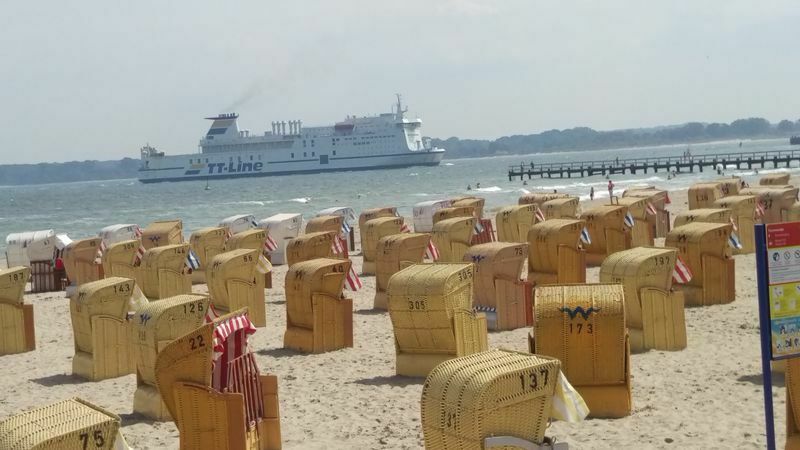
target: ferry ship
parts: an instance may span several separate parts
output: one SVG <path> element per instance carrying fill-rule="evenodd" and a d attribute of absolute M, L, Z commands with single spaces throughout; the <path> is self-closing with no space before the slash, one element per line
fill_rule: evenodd
<path fill-rule="evenodd" d="M 144 183 L 170 181 L 199 180 L 323 172 L 438 165 L 444 156 L 445 150 L 431 145 L 430 139 L 421 136 L 421 119 L 408 119 L 399 94 L 391 112 L 368 117 L 349 117 L 331 126 L 304 127 L 301 120 L 279 121 L 272 122 L 271 129 L 262 135 L 250 134 L 249 130 L 239 130 L 237 113 L 227 113 L 205 119 L 213 121 L 206 135 L 200 140 L 198 154 L 167 155 L 148 145 L 141 149 L 141 166 L 139 170 L 139 180 Z"/>

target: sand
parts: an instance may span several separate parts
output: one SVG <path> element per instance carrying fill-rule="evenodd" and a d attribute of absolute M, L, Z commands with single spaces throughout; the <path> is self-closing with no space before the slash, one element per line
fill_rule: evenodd
<path fill-rule="evenodd" d="M 754 255 L 736 255 L 737 301 L 727 305 L 687 308 L 686 315 L 688 348 L 678 352 L 651 351 L 631 357 L 634 412 L 630 417 L 614 420 L 589 420 L 575 424 L 554 422 L 546 433 L 570 444 L 572 448 L 763 448 L 765 443 Z M 282 288 L 286 266 L 275 267 L 275 287 L 268 291 L 267 309 L 268 327 L 259 329 L 251 341 L 262 371 L 278 374 L 283 448 L 420 448 L 422 444 L 419 403 L 423 379 L 395 377 L 393 336 L 388 313 L 371 310 L 375 283 L 374 276 L 363 276 L 364 288 L 354 295 L 354 348 L 317 355 L 305 355 L 281 349 L 285 323 L 285 299 Z M 0 418 L 65 398 L 79 396 L 121 415 L 124 434 L 131 446 L 138 449 L 178 448 L 178 432 L 172 423 L 155 423 L 132 413 L 132 399 L 135 386 L 134 375 L 92 383 L 70 375 L 73 344 L 68 302 L 63 292 L 26 295 L 26 301 L 35 305 L 37 350 L 27 353 L 0 357 L 3 375 L 0 380 Z M 490 347 L 527 351 L 527 328 L 489 334 Z M 782 447 L 785 433 L 785 391 L 781 374 L 775 379 L 774 396 L 777 443 Z M 672 193 L 672 214 L 686 208 L 686 191 Z M 598 281 L 597 268 L 589 270 L 588 281 Z M 361 257 L 353 257 L 356 267 L 360 269 Z M 198 285 L 195 290 L 204 291 L 206 286 Z"/>

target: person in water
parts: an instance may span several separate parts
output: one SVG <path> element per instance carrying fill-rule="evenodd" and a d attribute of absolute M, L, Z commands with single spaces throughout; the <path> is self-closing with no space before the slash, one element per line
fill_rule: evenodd
<path fill-rule="evenodd" d="M 480 189 L 480 183 L 478 183 L 480 182 L 476 183 L 476 189 Z"/>
<path fill-rule="evenodd" d="M 472 189 L 471 186 L 472 185 L 468 185 L 466 189 L 468 190 L 468 191 Z"/>
<path fill-rule="evenodd" d="M 613 181 L 609 179 L 608 184 L 609 199 L 613 197 L 613 190 L 615 185 L 614 185 Z"/>
<path fill-rule="evenodd" d="M 594 200 L 595 191 L 593 185 L 590 189 L 590 194 L 589 192 L 590 200 Z"/>

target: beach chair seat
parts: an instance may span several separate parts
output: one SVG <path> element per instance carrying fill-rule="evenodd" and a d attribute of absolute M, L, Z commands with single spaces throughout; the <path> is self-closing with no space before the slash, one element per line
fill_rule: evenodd
<path fill-rule="evenodd" d="M 454 207 L 468 207 L 473 208 L 473 213 L 476 218 L 479 219 L 483 218 L 484 215 L 485 199 L 480 197 L 470 196 L 464 196 L 452 199 L 451 206 Z"/>
<path fill-rule="evenodd" d="M 342 227 L 345 219 L 344 216 L 338 215 L 322 215 L 310 219 L 307 223 L 305 231 L 306 234 L 320 232 L 335 232 L 338 236 L 342 231 Z"/>
<path fill-rule="evenodd" d="M 501 209 L 496 214 L 495 221 L 497 228 L 497 237 L 499 242 L 516 242 L 523 243 L 527 242 L 528 233 L 532 226 L 538 222 L 536 218 L 536 206 L 531 204 L 523 205 L 508 206 Z"/>
<path fill-rule="evenodd" d="M 714 202 L 724 197 L 725 195 L 722 189 L 722 184 L 718 182 L 702 182 L 700 183 L 696 183 L 690 186 L 687 194 L 689 209 L 709 208 L 713 207 Z"/>
<path fill-rule="evenodd" d="M 266 327 L 266 312 L 264 278 L 257 269 L 259 250 L 251 249 L 239 249 L 217 254 L 211 261 L 207 272 L 208 280 L 208 288 L 212 303 L 218 312 L 222 314 L 235 311 L 242 308 L 247 308 L 253 324 L 257 327 Z"/>
<path fill-rule="evenodd" d="M 647 215 L 647 222 L 651 225 L 652 235 L 656 238 L 663 238 L 671 228 L 670 212 L 666 208 L 668 197 L 668 192 L 664 190 L 659 190 L 652 186 L 642 188 L 626 189 L 623 193 L 623 198 L 628 197 L 634 197 L 645 198 L 648 202 L 656 210 L 656 215 L 651 214 Z"/>
<path fill-rule="evenodd" d="M 768 185 L 770 186 L 758 186 L 750 187 L 740 190 L 740 195 L 755 195 L 757 198 L 757 203 L 760 203 L 764 210 L 764 214 L 760 218 L 762 223 L 766 224 L 784 222 L 788 220 L 790 211 L 793 205 L 798 199 L 798 188 L 792 186 L 788 186 Z"/>
<path fill-rule="evenodd" d="M 360 214 L 358 220 L 358 224 L 359 230 L 363 230 L 366 222 L 373 219 L 384 217 L 400 217 L 396 207 L 379 207 L 377 208 L 371 208 L 363 210 Z M 362 237 L 362 249 L 363 247 L 363 235 Z"/>
<path fill-rule="evenodd" d="M 86 449 L 119 450 L 129 449 L 120 431 L 121 421 L 119 416 L 80 398 L 72 398 L 23 412 L 0 421 L 0 448 L 7 450 L 79 450 Z"/>
<path fill-rule="evenodd" d="M 475 245 L 469 248 L 464 257 L 464 261 L 474 263 L 474 289 L 473 306 L 476 311 L 483 312 L 486 316 L 488 330 L 508 330 L 529 326 L 527 310 L 532 309 L 531 286 L 521 278 L 522 267 L 528 256 L 528 246 L 524 244 L 495 242 Z"/>
<path fill-rule="evenodd" d="M 131 298 L 135 288 L 135 281 L 128 278 L 113 277 L 83 284 L 78 287 L 77 295 L 70 299 L 70 312 L 75 348 L 75 354 L 72 361 L 72 374 L 94 381 L 112 378 L 134 373 L 135 367 L 134 348 L 131 335 L 132 327 L 128 319 Z"/>
<path fill-rule="evenodd" d="M 691 281 L 680 286 L 684 294 L 686 305 L 703 306 L 715 304 L 729 303 L 735 300 L 735 261 L 732 257 L 732 249 L 729 242 L 732 227 L 730 223 L 722 224 L 699 222 L 694 222 L 672 229 L 665 240 L 665 247 L 672 247 L 678 249 L 678 254 L 688 267 L 692 274 Z"/>
<path fill-rule="evenodd" d="M 0 270 L 0 355 L 19 353 L 35 350 L 34 305 L 24 304 L 24 293 L 26 284 L 30 276 L 30 269 L 23 266 L 19 266 Z"/>
<path fill-rule="evenodd" d="M 151 222 L 147 227 L 142 230 L 141 242 L 145 249 L 149 249 L 161 246 L 180 244 L 184 243 L 182 221 L 178 219 L 173 220 L 159 221 Z"/>
<path fill-rule="evenodd" d="M 637 247 L 610 255 L 601 265 L 599 278 L 601 283 L 622 283 L 625 296 L 625 304 L 626 320 L 632 352 L 639 352 L 651 349 L 673 351 L 686 348 L 687 342 L 684 309 L 684 301 L 682 291 L 672 291 L 672 278 L 678 251 L 671 248 Z"/>
<path fill-rule="evenodd" d="M 306 353 L 319 353 L 332 351 L 353 346 L 353 308 L 352 299 L 345 298 L 342 293 L 346 276 L 352 264 L 349 260 L 321 258 L 296 263 L 290 266 L 285 279 L 287 329 L 284 335 L 284 347 Z"/>
<path fill-rule="evenodd" d="M 488 350 L 486 315 L 472 311 L 472 298 L 474 269 L 472 264 L 456 263 L 413 264 L 391 277 L 388 288 L 389 312 L 394 331 L 396 352 L 396 375 L 426 377 L 434 367 L 446 360 Z"/>
<path fill-rule="evenodd" d="M 376 260 L 376 283 L 374 303 L 373 309 L 388 310 L 388 296 L 387 291 L 390 278 L 396 273 L 409 266 L 422 263 L 426 249 L 431 238 L 428 233 L 402 233 L 383 237 L 378 242 Z"/>
<path fill-rule="evenodd" d="M 492 350 L 447 360 L 433 369 L 424 382 L 421 399 L 421 422 L 426 450 L 465 449 L 478 450 L 492 448 L 491 443 L 504 437 L 520 446 L 504 446 L 500 448 L 522 448 L 545 449 L 545 431 L 549 424 L 552 402 L 560 375 L 561 364 L 558 359 L 506 350 Z"/>
<path fill-rule="evenodd" d="M 376 262 L 377 248 L 379 240 L 384 237 L 401 233 L 404 221 L 403 217 L 389 216 L 368 220 L 360 230 L 361 234 L 363 262 L 362 263 L 362 274 L 367 275 L 374 275 L 376 272 Z"/>
<path fill-rule="evenodd" d="M 608 255 L 620 251 L 631 248 L 631 231 L 623 222 L 628 211 L 627 207 L 623 205 L 602 205 L 593 207 L 582 212 L 580 218 L 586 222 L 585 226 L 591 237 L 591 243 L 585 244 L 586 254 L 586 261 L 588 266 L 599 266 Z"/>
<path fill-rule="evenodd" d="M 227 241 L 225 247 L 225 251 L 229 251 L 239 249 L 253 249 L 261 252 L 269 261 L 270 257 L 266 244 L 268 233 L 265 229 L 259 228 L 253 228 L 233 234 Z M 264 285 L 267 289 L 272 287 L 272 270 L 262 275 L 264 281 Z M 258 317 L 258 311 L 253 311 L 255 319 L 261 321 Z"/>
<path fill-rule="evenodd" d="M 302 228 L 303 216 L 299 213 L 282 213 L 274 215 L 262 220 L 258 222 L 259 227 L 267 231 L 277 244 L 277 248 L 270 253 L 271 262 L 276 265 L 280 265 L 287 264 L 286 257 L 286 247 L 289 241 L 298 236 Z"/>
<path fill-rule="evenodd" d="M 100 247 L 101 238 L 97 237 L 72 241 L 64 250 L 62 257 L 67 276 L 72 285 L 79 286 L 85 283 L 98 280 L 101 278 L 100 270 L 102 266 L 97 263 L 98 251 Z"/>
<path fill-rule="evenodd" d="M 755 233 L 754 231 L 757 197 L 752 195 L 732 195 L 721 198 L 714 202 L 713 208 L 727 209 L 731 210 L 731 216 L 739 228 L 737 232 L 742 248 L 733 250 L 733 254 L 749 254 L 755 252 Z M 800 216 L 795 219 L 792 218 L 790 212 L 789 220 L 800 220 Z"/>
<path fill-rule="evenodd" d="M 248 337 L 256 331 L 249 319 L 246 310 L 242 309 L 215 319 L 194 329 L 166 345 L 158 355 L 155 364 L 156 382 L 167 409 L 178 430 L 181 450 L 236 450 L 241 449 L 272 450 L 281 448 L 280 421 L 277 376 L 260 374 L 254 355 L 248 345 Z"/>
<path fill-rule="evenodd" d="M 585 226 L 585 221 L 581 219 L 552 219 L 534 225 L 530 230 L 527 237 L 529 247 L 528 260 L 528 282 L 534 285 L 549 284 L 583 283 L 586 279 L 586 251 L 580 246 L 580 235 Z"/>
<path fill-rule="evenodd" d="M 175 244 L 171 245 L 150 248 L 144 254 L 139 270 L 140 279 L 142 284 L 141 289 L 146 297 L 151 300 L 155 300 L 178 295 L 191 293 L 191 277 L 186 268 L 186 261 L 189 250 L 189 244 Z"/>
<path fill-rule="evenodd" d="M 556 285 L 535 287 L 534 302 L 535 325 L 529 339 L 530 352 L 556 358 L 562 362 L 562 370 L 570 382 L 583 398 L 590 409 L 590 418 L 617 418 L 630 415 L 632 410 L 630 374 L 630 350 L 625 321 L 625 299 L 622 285 L 616 284 L 584 284 L 580 285 Z"/>
<path fill-rule="evenodd" d="M 334 258 L 333 248 L 334 240 L 338 239 L 338 233 L 330 232 L 315 232 L 301 235 L 290 240 L 286 247 L 286 259 L 287 265 L 291 266 L 300 262 L 318 258 Z"/>
<path fill-rule="evenodd" d="M 208 269 L 213 258 L 217 255 L 224 252 L 227 238 L 227 230 L 223 227 L 207 227 L 194 231 L 189 238 L 190 247 L 194 252 L 198 259 L 200 264 L 199 268 L 192 271 L 191 278 L 193 283 L 198 284 L 207 282 L 207 275 Z"/>
<path fill-rule="evenodd" d="M 461 262 L 466 251 L 471 245 L 472 241 L 472 237 L 475 232 L 476 218 L 471 217 L 460 217 L 441 220 L 433 225 L 432 241 L 438 249 L 440 256 L 439 261 L 456 263 Z"/>
<path fill-rule="evenodd" d="M 778 173 L 774 173 L 762 175 L 759 179 L 759 185 L 762 186 L 789 185 L 790 173 L 786 172 L 780 172 Z"/>
<path fill-rule="evenodd" d="M 105 277 L 120 277 L 134 279 L 137 283 L 141 283 L 139 276 L 139 268 L 135 264 L 136 257 L 140 244 L 140 240 L 126 240 L 109 245 L 106 249 L 102 256 L 102 266 Z"/>
<path fill-rule="evenodd" d="M 648 211 L 648 199 L 629 196 L 627 197 L 620 197 L 616 199 L 617 204 L 627 207 L 629 212 L 634 219 L 634 226 L 630 229 L 631 243 L 631 247 L 649 246 L 653 246 L 655 236 L 653 228 L 648 221 L 648 217 L 651 215 Z"/>
<path fill-rule="evenodd" d="M 153 420 L 165 421 L 171 418 L 156 386 L 156 372 L 155 368 L 157 354 L 170 342 L 201 326 L 206 319 L 210 304 L 208 296 L 196 295 L 180 295 L 153 302 L 139 309 L 133 319 L 133 328 L 132 339 L 135 347 L 137 386 L 134 394 L 133 411 Z"/>
<path fill-rule="evenodd" d="M 567 196 L 566 197 L 556 198 L 548 200 L 542 203 L 540 207 L 544 215 L 547 220 L 554 219 L 576 219 L 578 214 L 579 202 L 579 197 Z"/>

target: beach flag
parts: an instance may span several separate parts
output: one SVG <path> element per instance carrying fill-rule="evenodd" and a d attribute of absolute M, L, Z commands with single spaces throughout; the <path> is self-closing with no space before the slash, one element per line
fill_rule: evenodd
<path fill-rule="evenodd" d="M 342 239 L 338 236 L 335 236 L 332 243 L 332 250 L 334 255 L 339 255 L 343 254 L 344 250 L 343 243 Z"/>
<path fill-rule="evenodd" d="M 225 241 L 228 241 L 232 236 L 233 235 L 230 229 L 226 227 L 225 237 Z"/>
<path fill-rule="evenodd" d="M 345 280 L 346 281 L 345 286 L 348 290 L 355 292 L 362 288 L 363 284 L 358 276 L 355 271 L 354 267 L 351 264 L 350 270 L 349 270 Z"/>
<path fill-rule="evenodd" d="M 732 227 L 732 228 L 734 232 L 738 232 L 738 226 L 736 222 L 732 216 L 730 219 L 730 220 Z"/>
<path fill-rule="evenodd" d="M 265 255 L 261 254 L 258 258 L 256 267 L 259 272 L 263 274 L 269 273 L 272 269 L 272 265 Z"/>
<path fill-rule="evenodd" d="M 412 232 L 412 231 L 409 226 L 405 223 L 403 223 L 400 230 L 402 234 L 403 233 L 408 233 Z"/>
<path fill-rule="evenodd" d="M 141 238 L 143 234 L 139 226 L 137 224 L 134 229 L 134 234 L 136 239 L 141 239 Z"/>
<path fill-rule="evenodd" d="M 267 253 L 277 250 L 278 246 L 277 242 L 268 234 L 267 235 L 264 244 L 264 251 Z"/>
<path fill-rule="evenodd" d="M 693 276 L 691 271 L 688 266 L 678 254 L 676 261 L 675 267 L 673 271 L 673 280 L 678 283 L 683 284 L 687 283 L 691 280 Z"/>
<path fill-rule="evenodd" d="M 342 228 L 341 230 L 343 235 L 349 235 L 351 231 L 351 227 L 350 226 L 345 219 L 344 221 L 343 219 Z"/>
<path fill-rule="evenodd" d="M 216 319 L 220 317 L 213 305 L 213 304 L 209 303 L 208 308 L 204 317 L 204 323 L 210 323 L 214 321 Z"/>
<path fill-rule="evenodd" d="M 425 257 L 433 261 L 437 261 L 440 257 L 440 255 L 438 249 L 435 245 L 432 240 L 429 240 L 429 242 L 426 248 L 425 253 Z"/>
<path fill-rule="evenodd" d="M 542 222 L 546 220 L 546 218 L 542 210 L 537 206 L 536 209 L 535 213 L 535 217 L 537 222 Z"/>
<path fill-rule="evenodd" d="M 250 222 L 253 227 L 254 228 L 258 228 L 258 224 L 256 220 L 253 218 L 252 217 Z"/>
<path fill-rule="evenodd" d="M 624 224 L 630 228 L 633 228 L 635 223 L 634 218 L 630 212 L 627 212 L 624 218 Z"/>
<path fill-rule="evenodd" d="M 668 192 L 665 192 L 665 204 L 671 204 L 671 200 L 670 200 Z"/>
<path fill-rule="evenodd" d="M 739 238 L 736 233 L 731 233 L 729 237 L 729 244 L 732 248 L 737 249 L 742 249 L 742 245 L 740 242 Z"/>
<path fill-rule="evenodd" d="M 755 211 L 756 215 L 756 218 L 762 218 L 766 213 L 766 208 L 763 202 L 762 201 L 758 201 Z"/>
<path fill-rule="evenodd" d="M 652 215 L 657 215 L 657 211 L 654 205 L 650 202 L 648 202 L 647 205 L 646 210 L 647 214 Z"/>
<path fill-rule="evenodd" d="M 139 266 L 146 251 L 146 250 L 142 244 L 140 243 L 139 247 L 134 255 L 133 265 L 135 266 Z"/>
<path fill-rule="evenodd" d="M 584 244 L 589 245 L 591 244 L 591 238 L 588 230 L 585 226 L 581 231 L 580 235 L 580 239 Z"/>
<path fill-rule="evenodd" d="M 191 270 L 197 270 L 200 266 L 200 262 L 197 256 L 192 249 L 189 249 L 185 263 L 187 268 Z"/>
<path fill-rule="evenodd" d="M 473 234 L 476 235 L 477 235 L 481 234 L 484 230 L 484 228 L 480 220 L 476 220 L 473 230 Z"/>

